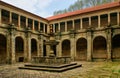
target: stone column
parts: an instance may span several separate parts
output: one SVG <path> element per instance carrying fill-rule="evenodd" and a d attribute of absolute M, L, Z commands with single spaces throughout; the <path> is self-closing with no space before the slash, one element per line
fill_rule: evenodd
<path fill-rule="evenodd" d="M 83 27 L 83 22 L 81 17 L 80 21 L 81 25 L 80 24 L 81 28 L 80 26 L 81 30 Z"/>
<path fill-rule="evenodd" d="M 37 44 L 37 55 L 39 58 L 40 54 L 40 44 L 38 39 Z"/>
<path fill-rule="evenodd" d="M 118 11 L 117 14 L 117 25 L 120 25 L 120 13 Z"/>
<path fill-rule="evenodd" d="M 62 31 L 60 29 L 60 23 L 58 23 L 58 31 Z"/>
<path fill-rule="evenodd" d="M 108 24 L 109 26 L 111 21 L 110 20 L 110 12 L 108 15 Z"/>
<path fill-rule="evenodd" d="M 106 32 L 107 40 L 107 55 L 108 53 L 107 61 L 111 61 L 111 57 L 112 45 L 111 46 L 112 38 L 112 32 L 111 27 L 108 27 L 106 30 L 107 34 Z"/>
<path fill-rule="evenodd" d="M 73 61 L 75 58 L 75 54 L 76 50 L 75 52 L 76 44 L 74 36 L 72 39 L 71 37 L 71 46 L 70 44 L 71 48 L 71 57 Z"/>
<path fill-rule="evenodd" d="M 49 28 L 49 24 L 47 24 L 47 33 L 49 33 L 50 29 Z"/>
<path fill-rule="evenodd" d="M 56 53 L 58 57 L 61 57 L 62 55 L 62 50 L 61 43 L 62 45 L 61 37 L 61 33 L 59 32 L 57 32 L 57 36 L 56 37 L 59 42 L 59 43 L 56 47 Z"/>
<path fill-rule="evenodd" d="M 101 24 L 100 19 L 100 15 L 98 15 L 98 28 L 100 28 Z"/>
<path fill-rule="evenodd" d="M 43 50 L 44 42 L 43 44 L 44 40 L 42 39 L 42 35 L 41 34 L 40 45 L 40 55 L 42 58 L 43 54 Z"/>
<path fill-rule="evenodd" d="M 7 44 L 7 53 L 10 53 L 7 55 L 11 57 L 9 58 L 8 56 L 9 63 L 14 64 L 16 62 L 15 55 L 15 30 L 16 30 L 14 26 L 15 25 L 10 25 L 9 32 L 8 30 L 9 34 L 7 38 L 8 38 L 7 41 L 8 39 Z"/>
<path fill-rule="evenodd" d="M 10 36 L 10 32 L 8 32 L 6 36 L 7 38 L 7 52 L 6 56 L 7 54 L 6 60 L 7 58 L 7 63 L 12 63 L 11 57 L 12 59 L 11 54 L 12 54 L 10 50 L 11 50 L 10 47 L 11 43 L 10 40 L 11 42 Z"/>
<path fill-rule="evenodd" d="M 93 32 L 92 34 L 93 30 L 91 28 L 87 30 L 87 61 L 92 61 L 92 57 L 93 47 L 93 42 L 92 38 Z"/>
<path fill-rule="evenodd" d="M 46 45 L 46 56 L 49 56 L 50 52 L 50 45 Z"/>
<path fill-rule="evenodd" d="M 89 17 L 89 26 L 91 26 L 91 17 Z"/>
<path fill-rule="evenodd" d="M 43 25 L 43 31 L 45 34 L 45 22 Z"/>
<path fill-rule="evenodd" d="M 32 31 L 28 30 L 27 29 L 26 35 L 25 48 L 25 58 L 29 63 L 31 60 L 31 33 L 30 32 Z"/>
<path fill-rule="evenodd" d="M 76 46 L 75 37 L 75 31 L 74 30 L 70 32 L 70 40 L 71 44 L 70 42 L 71 46 L 70 44 L 71 52 L 71 57 L 74 61 L 75 58 L 75 54 L 76 50 L 75 51 Z"/>
<path fill-rule="evenodd" d="M 11 62 L 14 63 L 16 62 L 15 57 L 15 38 L 12 32 L 10 39 L 11 49 L 10 48 L 11 55 L 12 59 L 11 57 Z"/>
<path fill-rule="evenodd" d="M 26 16 L 26 29 L 28 26 L 28 18 Z"/>
<path fill-rule="evenodd" d="M 57 51 L 56 49 L 57 53 L 57 56 L 60 57 L 62 56 L 62 48 L 61 44 L 62 44 L 60 39 L 58 46 L 57 44 Z"/>
<path fill-rule="evenodd" d="M 67 22 L 65 22 L 65 32 L 67 32 Z"/>
<path fill-rule="evenodd" d="M 55 25 L 53 24 L 52 23 L 53 27 L 53 33 L 55 33 Z"/>
<path fill-rule="evenodd" d="M 35 23 L 33 19 L 32 24 L 32 30 L 36 29 L 35 28 L 34 22 Z"/>
<path fill-rule="evenodd" d="M 72 28 L 75 29 L 75 23 L 73 19 L 72 24 Z"/>
<path fill-rule="evenodd" d="M 2 9 L 0 7 L 0 26 L 2 23 Z"/>

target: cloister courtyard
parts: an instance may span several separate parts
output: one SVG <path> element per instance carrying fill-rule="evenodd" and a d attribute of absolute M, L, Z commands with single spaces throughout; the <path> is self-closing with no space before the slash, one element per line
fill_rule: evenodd
<path fill-rule="evenodd" d="M 120 78 L 120 63 L 118 62 L 88 62 L 80 61 L 82 62 L 78 61 L 80 62 L 76 62 L 82 64 L 82 67 L 81 67 L 74 69 L 70 70 L 60 73 L 54 72 L 40 71 L 32 70 L 18 69 L 19 66 L 23 66 L 25 64 L 23 63 L 19 63 L 11 65 L 0 65 L 0 78 Z"/>
<path fill-rule="evenodd" d="M 52 16 L 47 18 L 44 18 L 34 14 L 12 5 L 0 0 L 0 78 L 120 78 L 120 1 L 118 2 L 114 2 L 101 5 L 84 9 L 59 15 Z M 41 58 L 41 57 L 46 58 L 50 57 L 51 51 L 53 57 L 53 54 L 56 60 L 56 57 L 63 58 L 69 57 L 71 62 L 75 62 L 79 64 L 82 64 L 82 67 L 80 67 L 59 73 L 57 72 L 42 71 L 34 70 L 18 69 L 23 66 L 27 63 L 31 63 L 33 61 L 34 57 Z M 64 60 L 58 62 L 57 60 L 57 63 L 64 62 Z M 53 43 L 49 44 L 50 40 Z M 39 62 L 40 64 L 40 59 Z"/>

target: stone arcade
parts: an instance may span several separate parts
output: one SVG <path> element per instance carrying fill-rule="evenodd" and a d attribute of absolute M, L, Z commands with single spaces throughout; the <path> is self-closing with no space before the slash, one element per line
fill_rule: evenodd
<path fill-rule="evenodd" d="M 47 34 L 51 31 L 49 31 L 49 25 L 53 25 L 53 31 L 55 34 L 55 39 L 59 41 L 58 45 L 53 47 L 55 56 L 68 56 L 72 58 L 73 60 L 78 61 L 120 61 L 120 2 L 115 2 L 102 5 L 88 8 L 64 14 L 54 16 L 47 18 L 43 18 L 41 17 L 21 9 L 9 4 L 2 1 L 0 1 L 0 63 L 2 64 L 7 63 L 26 62 L 30 62 L 32 57 L 36 57 L 36 56 L 40 57 L 44 56 L 48 56 L 50 52 L 50 47 L 47 45 L 45 45 L 45 42 L 49 40 L 49 35 Z"/>

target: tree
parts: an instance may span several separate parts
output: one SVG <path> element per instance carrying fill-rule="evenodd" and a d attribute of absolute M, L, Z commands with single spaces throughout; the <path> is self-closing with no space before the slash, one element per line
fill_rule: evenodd
<path fill-rule="evenodd" d="M 68 12 L 72 12 L 73 11 L 78 10 L 89 7 L 94 6 L 101 5 L 102 4 L 112 2 L 117 0 L 77 0 L 74 4 L 70 5 L 68 9 L 60 10 L 54 12 L 53 14 L 56 15 Z"/>

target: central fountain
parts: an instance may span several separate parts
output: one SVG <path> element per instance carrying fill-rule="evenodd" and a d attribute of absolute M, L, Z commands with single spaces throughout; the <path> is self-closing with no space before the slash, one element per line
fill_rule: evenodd
<path fill-rule="evenodd" d="M 19 69 L 27 69 L 34 70 L 49 71 L 56 72 L 60 72 L 68 70 L 79 67 L 83 66 L 81 64 L 77 64 L 77 63 L 70 61 L 72 60 L 71 57 L 65 56 L 63 56 L 59 57 L 54 54 L 54 46 L 57 46 L 59 43 L 60 42 L 55 40 L 55 36 L 53 32 L 53 27 L 54 26 L 50 25 L 50 33 L 48 34 L 49 36 L 49 40 L 44 43 L 44 44 L 49 46 L 50 48 L 49 55 L 48 56 L 40 57 L 32 57 L 32 62 L 28 64 L 24 64 L 26 65 L 23 67 L 19 67 Z"/>

